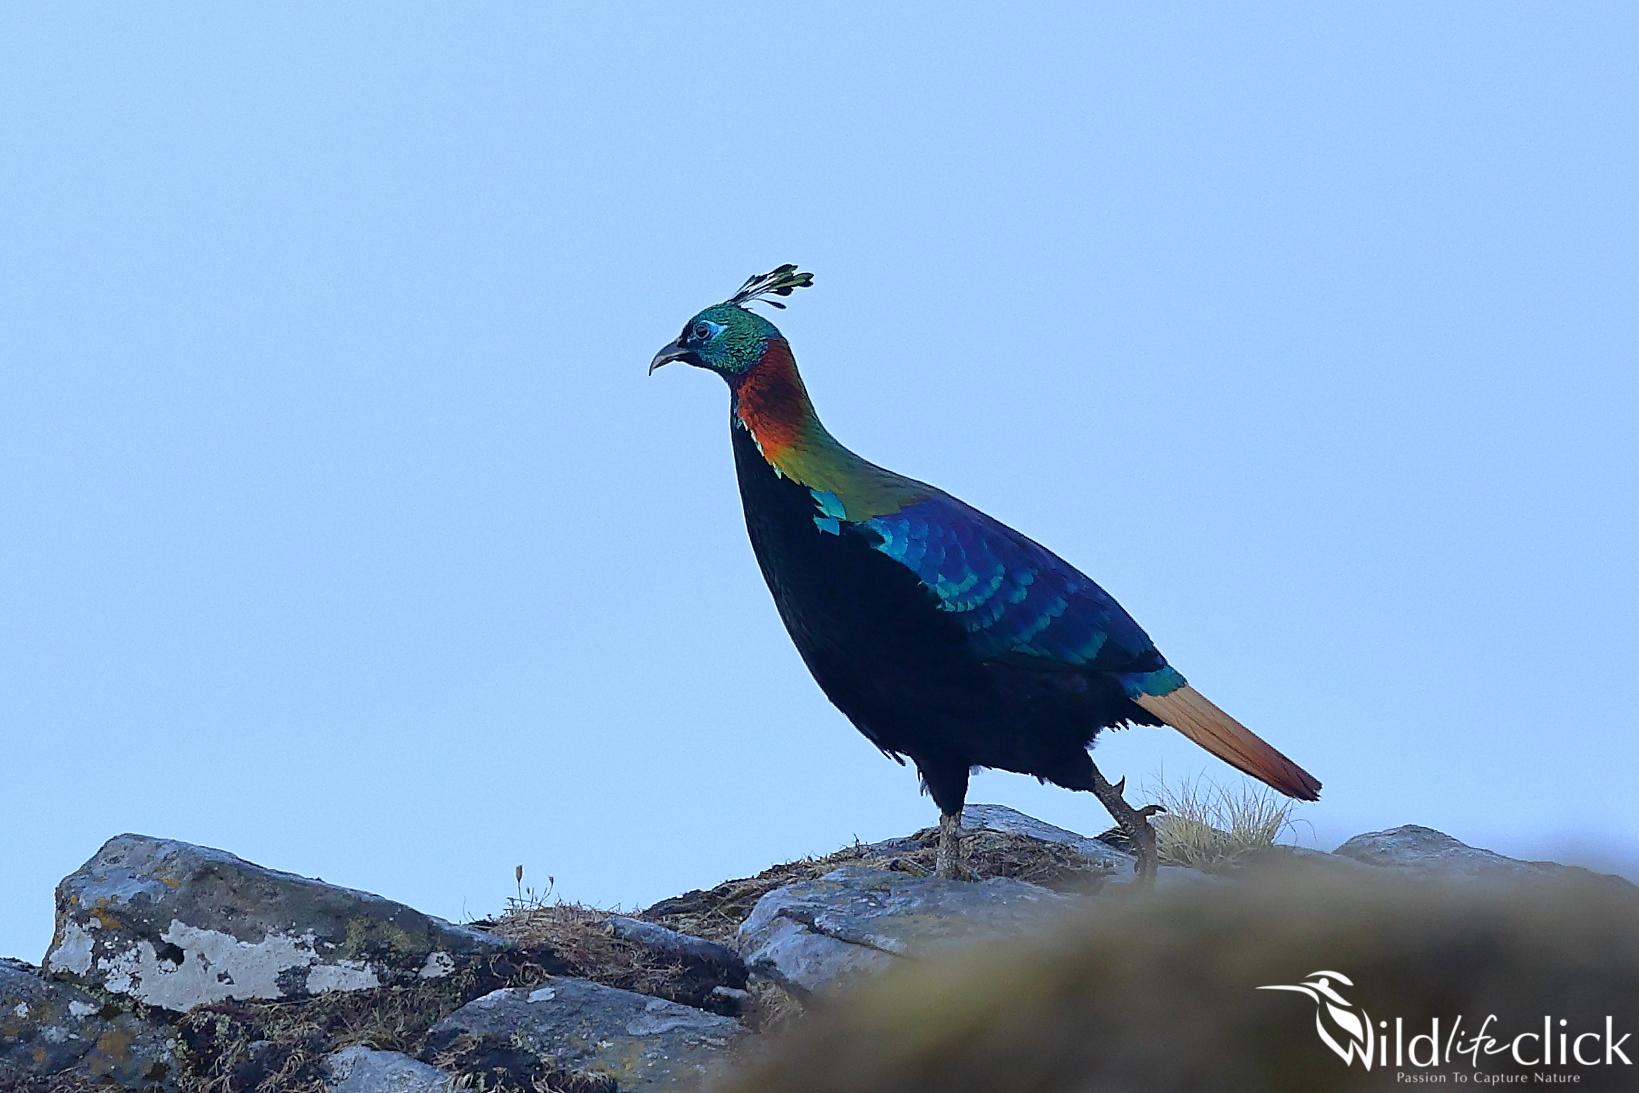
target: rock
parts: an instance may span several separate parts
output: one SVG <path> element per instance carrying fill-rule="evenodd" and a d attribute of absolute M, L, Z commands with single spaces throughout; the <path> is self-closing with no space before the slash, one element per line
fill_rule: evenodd
<path fill-rule="evenodd" d="M 1118 850 L 1104 842 L 1039 820 L 1006 806 L 991 804 L 972 804 L 963 808 L 963 832 L 986 830 L 1018 835 L 1046 842 L 1069 846 L 1085 856 L 1108 867 L 1115 876 L 1123 876 L 1132 873 L 1135 855 Z"/>
<path fill-rule="evenodd" d="M 969 836 L 988 831 L 1064 846 L 1074 850 L 1115 878 L 1132 873 L 1135 856 L 1100 841 L 1039 820 L 1004 805 L 979 803 L 965 805 L 962 818 L 962 833 Z M 920 835 L 931 835 L 937 830 L 931 828 L 918 835 L 896 837 L 860 846 L 866 856 L 875 857 L 915 852 L 921 844 Z"/>
<path fill-rule="evenodd" d="M 611 915 L 605 923 L 612 935 L 640 946 L 659 960 L 681 964 L 681 974 L 670 997 L 674 1000 L 732 1016 L 738 1013 L 744 1000 L 749 977 L 747 968 L 739 953 L 724 944 L 674 930 L 666 926 L 621 915 Z"/>
<path fill-rule="evenodd" d="M 621 915 L 611 915 L 607 921 L 608 929 L 616 936 L 640 944 L 652 952 L 709 969 L 725 984 L 732 987 L 744 987 L 748 975 L 741 956 L 728 946 L 671 929 L 665 926 Z"/>
<path fill-rule="evenodd" d="M 398 1052 L 376 1050 L 363 1046 L 351 1046 L 329 1056 L 326 1066 L 330 1076 L 327 1088 L 332 1093 L 448 1093 L 452 1088 L 452 1076 L 443 1071 Z"/>
<path fill-rule="evenodd" d="M 55 935 L 45 961 L 48 972 L 177 1012 L 224 1000 L 296 998 L 336 990 L 362 989 L 446 975 L 471 958 L 501 952 L 507 944 L 489 934 L 448 923 L 382 897 L 266 868 L 218 850 L 138 835 L 122 835 L 108 841 L 89 862 L 57 885 Z"/>
<path fill-rule="evenodd" d="M 1549 862 L 1533 862 L 1510 858 L 1485 849 L 1471 847 L 1440 831 L 1417 825 L 1404 825 L 1397 828 L 1355 836 L 1336 849 L 1335 855 L 1374 866 L 1435 873 L 1457 879 L 1524 880 L 1556 880 L 1574 877 L 1584 878 L 1605 876 L 1582 868 Z M 1625 884 L 1620 878 L 1610 877 L 1612 881 Z"/>
<path fill-rule="evenodd" d="M 1382 875 L 1378 868 L 1361 861 L 1316 849 L 1284 844 L 1278 844 L 1247 856 L 1237 874 L 1254 883 L 1263 883 L 1273 874 L 1295 870 L 1306 871 L 1318 877 L 1371 879 Z"/>
<path fill-rule="evenodd" d="M 97 1082 L 112 1082 L 132 1090 L 173 1088 L 174 1057 L 169 1036 L 132 1014 L 108 1007 L 86 992 L 68 984 L 48 980 L 21 962 L 0 959 L 0 1088 L 9 1089 L 30 1079 L 43 1079 L 73 1068 L 76 1073 Z"/>
<path fill-rule="evenodd" d="M 1614 1042 L 1639 1024 L 1639 893 L 1603 883 L 1511 884 L 1507 895 L 1481 884 L 1425 884 L 1395 871 L 1362 866 L 1323 876 L 1294 871 L 1264 883 L 1235 883 L 1213 889 L 1209 900 L 1186 888 L 1144 899 L 1088 899 L 1049 932 L 970 948 L 950 960 L 914 961 L 849 993 L 845 1002 L 814 1007 L 783 1034 L 746 1055 L 715 1093 L 858 1093 L 1040 1091 L 1298 1090 L 1375 1093 L 1421 1083 L 1521 1090 L 1548 1082 L 1588 1090 L 1635 1090 L 1635 1032 L 1619 1057 L 1589 1054 L 1599 1065 L 1520 1065 L 1505 1049 L 1513 1037 L 1526 1033 L 1524 1059 L 1547 1014 L 1568 1033 Z M 1380 1020 L 1378 1044 L 1417 1033 L 1430 1047 L 1372 1069 L 1340 1060 L 1316 1019 L 1341 1013 Z M 1300 993 L 1257 988 L 1302 983 L 1317 969 L 1332 969 L 1345 1005 L 1326 1008 Z M 1440 1052 L 1440 1037 L 1448 1037 L 1441 1061 L 1423 1067 L 1418 1060 Z M 1470 1055 L 1459 1048 L 1468 1039 L 1481 1046 Z"/>
<path fill-rule="evenodd" d="M 1006 806 L 991 804 L 967 805 L 963 813 L 963 832 L 995 831 L 1069 847 L 1108 872 L 1107 883 L 1117 885 L 1128 884 L 1135 880 L 1136 855 L 1111 845 L 1100 838 L 1092 838 L 1052 825 Z M 1214 883 L 1223 880 L 1220 876 L 1181 866 L 1160 865 L 1156 879 L 1157 889 L 1164 890 L 1181 884 Z"/>
<path fill-rule="evenodd" d="M 503 988 L 478 998 L 436 1024 L 427 1035 L 427 1058 L 449 1059 L 465 1074 L 499 1073 L 527 1089 L 536 1082 L 553 1089 L 618 1090 L 623 1093 L 695 1086 L 746 1031 L 734 1020 L 685 1005 L 569 977 L 554 977 L 538 988 Z"/>
<path fill-rule="evenodd" d="M 753 971 L 768 977 L 800 997 L 888 967 L 902 958 L 950 948 L 981 939 L 1021 935 L 1039 926 L 1045 917 L 1075 903 L 1075 898 L 1006 877 L 975 882 L 948 881 L 847 865 L 816 879 L 797 882 L 765 894 L 741 927 L 741 946 Z"/>

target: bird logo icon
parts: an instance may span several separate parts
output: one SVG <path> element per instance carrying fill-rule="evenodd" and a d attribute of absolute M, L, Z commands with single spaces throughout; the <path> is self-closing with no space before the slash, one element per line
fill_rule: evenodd
<path fill-rule="evenodd" d="M 1282 984 L 1261 986 L 1256 989 L 1291 991 L 1307 995 L 1316 1005 L 1315 1026 L 1320 1039 L 1347 1064 L 1358 1059 L 1366 1070 L 1370 1070 L 1373 1063 L 1374 1029 L 1366 1012 L 1343 997 L 1337 990 L 1338 984 L 1352 989 L 1354 985 L 1348 977 L 1338 972 L 1322 970 L 1310 973 L 1300 984 Z"/>

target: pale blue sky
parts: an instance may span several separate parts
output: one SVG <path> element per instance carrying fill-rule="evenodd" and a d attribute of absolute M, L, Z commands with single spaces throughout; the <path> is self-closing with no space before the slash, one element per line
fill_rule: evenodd
<path fill-rule="evenodd" d="M 1634 451 L 1639 285 L 1639 9 L 1631 5 L 972 5 L 834 5 L 9 5 L 0 10 L 0 785 L 0 953 L 38 959 L 50 935 L 52 885 L 116 832 L 190 839 L 459 917 L 500 907 L 518 862 L 569 898 L 628 905 L 932 821 L 933 806 L 825 703 L 787 643 L 749 554 L 733 485 L 721 383 L 685 369 L 644 376 L 649 357 L 693 313 L 779 261 L 801 261 L 819 280 L 780 316 L 829 427 L 865 455 L 945 487 L 1052 546 L 1116 593 L 1192 681 L 1323 778 L 1325 799 L 1302 812 L 1322 848 L 1360 831 L 1419 821 L 1508 853 L 1631 863 L 1639 845 Z M 1106 736 L 1096 755 L 1111 777 L 1233 773 L 1170 732 Z M 987 773 L 971 793 L 1089 832 L 1108 824 L 1093 798 Z"/>

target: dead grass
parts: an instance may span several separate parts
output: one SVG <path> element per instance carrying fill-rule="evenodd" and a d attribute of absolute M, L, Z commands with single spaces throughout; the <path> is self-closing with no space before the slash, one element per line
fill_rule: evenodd
<path fill-rule="evenodd" d="M 733 946 L 738 928 L 764 894 L 788 884 L 816 878 L 848 864 L 929 876 L 934 871 L 938 830 L 929 827 L 887 849 L 858 843 L 823 857 L 801 859 L 771 867 L 751 877 L 728 880 L 710 889 L 692 891 L 654 905 L 637 916 L 683 932 Z M 964 840 L 967 863 L 977 878 L 1010 877 L 1062 891 L 1088 890 L 1100 886 L 1109 875 L 1108 870 L 1069 847 L 993 831 L 971 831 Z M 783 990 L 755 977 L 750 984 L 750 1000 L 740 1019 L 762 1033 L 785 1027 L 803 1012 L 803 1006 Z"/>
<path fill-rule="evenodd" d="M 566 965 L 551 949 L 526 947 L 495 955 L 470 964 L 445 977 L 422 980 L 409 985 L 325 994 L 291 1001 L 222 1003 L 194 1010 L 178 1018 L 178 1089 L 185 1093 L 321 1093 L 326 1087 L 325 1058 L 334 1051 L 356 1045 L 420 1056 L 429 1030 L 441 1019 L 473 999 L 503 987 L 533 987 L 566 970 Z"/>
<path fill-rule="evenodd" d="M 44 1077 L 28 1079 L 5 1087 L 7 1093 L 109 1093 L 110 1086 L 77 1070 Z"/>
<path fill-rule="evenodd" d="M 495 922 L 492 932 L 523 947 L 551 949 L 567 966 L 568 974 L 618 988 L 680 1001 L 679 987 L 689 971 L 681 961 L 662 958 L 640 944 L 614 936 L 604 924 L 613 912 L 573 902 L 516 902 Z"/>
<path fill-rule="evenodd" d="M 227 1003 L 194 1010 L 180 1019 L 179 1087 L 189 1093 L 234 1093 L 242 1089 L 263 1093 L 318 1093 L 325 1088 L 324 1058 L 332 1051 L 357 1044 L 416 1055 L 427 1032 L 438 1020 L 499 981 L 460 975 L 406 987 L 332 993 L 289 1002 Z"/>
<path fill-rule="evenodd" d="M 642 946 L 613 935 L 605 925 L 611 911 L 553 899 L 522 887 L 504 913 L 481 926 L 517 946 L 444 977 L 366 991 L 338 992 L 284 1002 L 239 1002 L 203 1007 L 179 1018 L 179 1089 L 184 1093 L 324 1093 L 326 1076 L 323 1063 L 330 1053 L 354 1044 L 423 1057 L 430 1028 L 470 1000 L 504 987 L 535 987 L 554 975 L 567 975 L 694 1005 L 710 1005 L 709 989 L 680 962 L 661 957 Z M 603 1093 L 613 1085 L 605 1079 L 554 1070 L 545 1059 L 519 1060 L 512 1073 L 499 1073 L 485 1061 L 450 1052 L 436 1061 L 456 1074 L 458 1088 L 480 1091 L 524 1090 L 528 1093 Z M 70 1085 L 60 1093 L 80 1093 Z"/>
<path fill-rule="evenodd" d="M 513 943 L 517 948 L 460 969 L 450 976 L 404 985 L 278 1002 L 233 1002 L 204 1007 L 175 1019 L 179 1044 L 176 1086 L 183 1093 L 321 1093 L 325 1088 L 324 1060 L 334 1051 L 356 1045 L 422 1057 L 430 1029 L 442 1018 L 477 997 L 503 987 L 534 987 L 554 975 L 566 975 L 706 1008 L 716 1008 L 726 1000 L 710 997 L 710 985 L 682 963 L 612 933 L 605 923 L 613 911 L 555 899 L 549 877 L 544 893 L 524 887 L 518 870 L 518 894 L 498 917 L 475 924 Z M 934 870 L 937 829 L 929 828 L 882 848 L 856 844 L 823 857 L 802 859 L 664 901 L 635 916 L 690 934 L 732 945 L 737 929 L 760 897 L 776 888 L 851 864 L 926 875 Z M 964 840 L 968 864 L 978 878 L 1010 877 L 1061 890 L 1085 890 L 1101 885 L 1108 871 L 1070 848 L 1001 832 L 973 831 Z M 754 980 L 742 1020 L 756 1029 L 782 1026 L 801 1009 L 784 993 Z M 453 1055 L 437 1060 L 455 1073 L 457 1087 L 485 1091 L 516 1088 L 515 1081 Z M 594 1077 L 553 1072 L 542 1063 L 528 1079 L 540 1093 L 601 1093 Z M 81 1093 L 85 1083 L 66 1075 L 28 1088 L 28 1093 Z"/>
<path fill-rule="evenodd" d="M 1167 810 L 1151 819 L 1156 835 L 1158 857 L 1162 863 L 1215 871 L 1232 868 L 1275 847 L 1280 839 L 1292 831 L 1295 802 L 1267 788 L 1244 780 L 1228 787 L 1201 776 L 1170 785 L 1159 779 L 1145 787 L 1149 796 Z"/>
<path fill-rule="evenodd" d="M 657 903 L 640 916 L 686 933 L 731 944 L 739 926 L 763 894 L 788 884 L 818 877 L 847 864 L 927 875 L 934 871 L 938 829 L 928 828 L 918 832 L 901 846 L 889 851 L 858 844 L 819 858 L 806 858 L 774 866 L 751 877 L 726 881 L 710 889 L 695 891 Z M 1010 877 L 1058 890 L 1083 890 L 1101 884 L 1109 872 L 1072 848 L 1005 833 L 984 830 L 969 832 L 964 841 L 967 863 L 978 879 Z"/>

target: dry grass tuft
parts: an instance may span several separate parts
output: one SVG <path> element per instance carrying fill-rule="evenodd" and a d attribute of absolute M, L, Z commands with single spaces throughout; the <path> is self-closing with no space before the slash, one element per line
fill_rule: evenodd
<path fill-rule="evenodd" d="M 332 1051 L 357 1044 L 415 1055 L 431 1025 L 490 986 L 490 982 L 476 983 L 463 976 L 404 987 L 333 993 L 294 1001 L 255 1003 L 224 1003 L 195 1010 L 181 1018 L 179 1026 L 182 1068 L 178 1085 L 189 1093 L 233 1093 L 244 1088 L 267 1093 L 322 1093 L 327 1083 L 322 1061 Z"/>
<path fill-rule="evenodd" d="M 661 957 L 639 944 L 613 935 L 605 923 L 614 912 L 565 901 L 537 902 L 514 903 L 494 924 L 493 933 L 528 949 L 549 949 L 568 967 L 565 973 L 609 986 L 681 1001 L 679 987 L 689 971 L 681 961 Z"/>
<path fill-rule="evenodd" d="M 934 871 L 938 829 L 928 827 L 889 851 L 858 844 L 819 858 L 806 858 L 772 867 L 752 877 L 726 881 L 710 889 L 695 891 L 657 903 L 640 916 L 686 933 L 731 944 L 739 925 L 764 894 L 787 884 L 819 877 L 847 864 L 929 875 Z M 1102 883 L 1108 872 L 1073 849 L 1003 832 L 970 831 L 963 842 L 968 864 L 978 879 L 1010 877 L 1058 890 L 1084 890 Z"/>
<path fill-rule="evenodd" d="M 1222 870 L 1234 867 L 1276 846 L 1278 841 L 1292 830 L 1295 802 L 1266 787 L 1243 780 L 1228 788 L 1202 776 L 1173 785 L 1158 781 L 1147 786 L 1147 792 L 1167 810 L 1151 819 L 1156 833 L 1158 859 L 1163 863 L 1207 870 Z"/>
<path fill-rule="evenodd" d="M 27 1079 L 6 1087 L 7 1093 L 109 1093 L 109 1085 L 77 1070 L 44 1077 Z"/>
<path fill-rule="evenodd" d="M 354 1045 L 420 1056 L 431 1026 L 467 1002 L 502 987 L 533 987 L 564 971 L 563 963 L 550 950 L 525 948 L 485 958 L 444 977 L 362 991 L 336 992 L 287 1001 L 221 1003 L 196 1009 L 177 1019 L 179 1070 L 175 1081 L 181 1093 L 237 1093 L 243 1089 L 264 1093 L 324 1093 L 328 1084 L 323 1062 L 331 1052 Z"/>
<path fill-rule="evenodd" d="M 851 851 L 844 851 L 819 859 L 809 858 L 770 867 L 752 877 L 727 880 L 710 889 L 693 891 L 661 901 L 642 912 L 641 917 L 682 932 L 724 943 L 732 944 L 739 925 L 762 895 L 782 885 L 817 876 L 843 863 L 841 859 Z M 837 864 L 823 865 L 834 860 Z"/>

